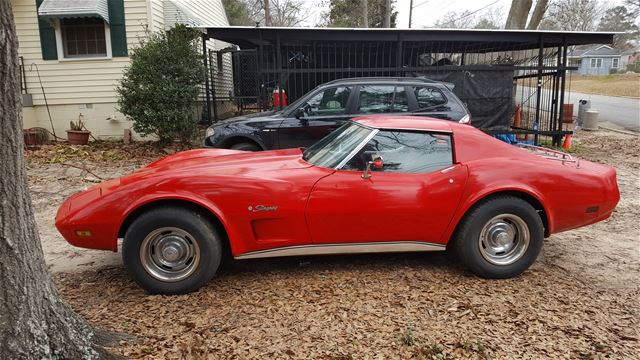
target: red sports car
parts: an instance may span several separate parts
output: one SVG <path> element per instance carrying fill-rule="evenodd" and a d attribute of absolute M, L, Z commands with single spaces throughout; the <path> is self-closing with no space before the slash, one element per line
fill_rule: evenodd
<path fill-rule="evenodd" d="M 309 148 L 258 152 L 217 149 L 199 149 L 168 156 L 122 178 L 107 181 L 70 197 L 61 205 L 56 217 L 56 226 L 68 242 L 79 247 L 117 251 L 117 238 L 123 238 L 122 254 L 126 269 L 138 284 L 151 293 L 174 294 L 190 292 L 201 287 L 214 276 L 226 250 L 236 259 L 328 254 L 454 250 L 465 265 L 477 275 L 489 278 L 505 278 L 518 275 L 532 264 L 541 250 L 544 237 L 597 222 L 610 216 L 619 200 L 615 169 L 610 167 L 572 158 L 567 154 L 530 146 L 513 146 L 498 140 L 470 126 L 433 119 L 385 116 L 360 118 L 338 129 Z"/>

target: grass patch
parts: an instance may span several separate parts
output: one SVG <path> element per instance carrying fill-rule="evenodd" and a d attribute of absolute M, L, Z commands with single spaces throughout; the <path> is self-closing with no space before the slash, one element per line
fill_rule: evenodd
<path fill-rule="evenodd" d="M 572 91 L 592 94 L 614 96 L 620 96 L 640 98 L 640 74 L 613 74 L 615 75 L 591 76 L 574 76 L 571 78 L 570 89 Z"/>

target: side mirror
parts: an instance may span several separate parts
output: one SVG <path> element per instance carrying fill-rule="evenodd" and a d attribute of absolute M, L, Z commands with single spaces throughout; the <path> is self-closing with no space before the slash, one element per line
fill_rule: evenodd
<path fill-rule="evenodd" d="M 377 154 L 372 154 L 371 157 L 371 161 L 368 161 L 367 164 L 366 168 L 364 172 L 361 177 L 364 179 L 368 179 L 372 176 L 370 172 L 372 167 L 376 169 L 380 169 L 383 168 L 384 164 L 382 156 L 381 156 Z"/>
<path fill-rule="evenodd" d="M 300 107 L 295 110 L 295 118 L 298 119 L 305 117 L 305 115 L 306 115 L 303 107 Z"/>

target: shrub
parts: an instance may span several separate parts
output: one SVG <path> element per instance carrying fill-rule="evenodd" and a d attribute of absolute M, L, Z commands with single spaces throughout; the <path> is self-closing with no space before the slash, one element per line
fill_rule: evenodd
<path fill-rule="evenodd" d="M 133 122 L 133 129 L 143 136 L 156 135 L 161 142 L 167 142 L 177 138 L 184 142 L 190 140 L 197 128 L 196 119 L 195 103 L 201 91 L 201 85 L 204 81 L 205 71 L 199 48 L 200 31 L 179 24 L 167 31 L 149 34 L 132 53 L 130 57 L 130 64 L 125 70 L 117 90 L 119 110 Z"/>

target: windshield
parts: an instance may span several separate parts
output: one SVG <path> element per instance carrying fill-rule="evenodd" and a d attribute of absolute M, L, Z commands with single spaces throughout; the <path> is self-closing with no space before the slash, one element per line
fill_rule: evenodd
<path fill-rule="evenodd" d="M 317 166 L 331 168 L 335 168 L 365 140 L 374 130 L 359 124 L 351 122 L 344 125 L 331 133 L 310 147 L 304 152 L 303 159 Z"/>

